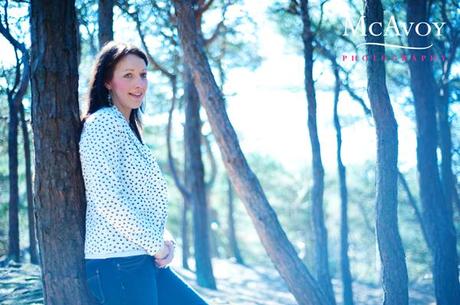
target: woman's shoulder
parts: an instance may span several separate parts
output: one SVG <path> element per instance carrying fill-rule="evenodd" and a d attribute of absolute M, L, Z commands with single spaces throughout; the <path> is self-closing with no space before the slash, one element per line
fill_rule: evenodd
<path fill-rule="evenodd" d="M 87 134 L 95 134 L 100 136 L 106 134 L 110 134 L 113 136 L 119 136 L 123 131 L 123 118 L 120 117 L 112 107 L 104 107 L 89 115 L 85 120 L 82 132 L 82 138 Z"/>
<path fill-rule="evenodd" d="M 117 114 L 114 110 L 113 107 L 104 107 L 89 115 L 85 121 L 85 125 L 109 123 L 110 122 L 120 122 L 119 118 Z"/>
<path fill-rule="evenodd" d="M 124 120 L 122 116 L 121 118 L 113 107 L 104 107 L 89 115 L 86 119 L 84 123 L 84 129 L 92 128 L 101 129 L 99 128 L 106 129 L 111 129 L 116 128 L 114 129 L 120 130 L 123 128 Z"/>

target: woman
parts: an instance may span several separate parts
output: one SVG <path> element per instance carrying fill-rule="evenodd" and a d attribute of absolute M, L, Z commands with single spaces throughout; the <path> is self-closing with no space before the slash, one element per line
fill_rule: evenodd
<path fill-rule="evenodd" d="M 88 288 L 99 304 L 110 305 L 206 305 L 205 301 L 167 266 L 173 258 L 175 243 L 165 229 L 167 217 L 167 186 L 156 161 L 146 145 L 142 143 L 139 111 L 147 89 L 147 57 L 139 48 L 122 43 L 110 42 L 103 47 L 96 61 L 90 83 L 87 109 L 82 121 L 83 125 L 79 148 L 87 202 L 86 219 L 85 252 L 86 275 Z"/>

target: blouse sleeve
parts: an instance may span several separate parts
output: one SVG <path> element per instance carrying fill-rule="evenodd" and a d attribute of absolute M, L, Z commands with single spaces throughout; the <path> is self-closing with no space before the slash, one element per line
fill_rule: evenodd
<path fill-rule="evenodd" d="M 124 184 L 124 176 L 126 172 L 123 161 L 130 157 L 125 155 L 124 144 L 128 139 L 122 125 L 113 117 L 108 116 L 103 118 L 99 117 L 90 122 L 86 122 L 81 137 L 79 150 L 87 200 L 90 200 L 94 211 L 115 229 L 121 236 L 143 248 L 152 256 L 160 250 L 163 244 L 161 241 L 157 240 L 155 230 L 138 212 L 129 205 L 124 189 L 130 186 Z"/>

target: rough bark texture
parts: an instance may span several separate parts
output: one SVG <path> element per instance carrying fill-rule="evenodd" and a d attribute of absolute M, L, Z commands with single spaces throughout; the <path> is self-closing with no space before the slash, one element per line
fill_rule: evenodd
<path fill-rule="evenodd" d="M 30 146 L 29 133 L 25 116 L 25 112 L 23 103 L 22 102 L 19 104 L 20 110 L 19 108 L 20 113 L 21 123 L 23 138 L 25 164 L 26 182 L 27 199 L 28 219 L 29 241 L 29 245 L 30 259 L 32 264 L 39 264 L 38 251 L 37 250 L 36 232 L 35 211 L 33 203 L 32 176 L 31 154 L 30 150 Z"/>
<path fill-rule="evenodd" d="M 99 31 L 98 33 L 99 47 L 102 48 L 104 44 L 109 41 L 113 40 L 113 12 L 114 0 L 98 0 L 98 21 Z"/>
<path fill-rule="evenodd" d="M 382 281 L 384 292 L 384 305 L 408 305 L 408 277 L 404 251 L 398 229 L 397 204 L 397 177 L 398 144 L 397 125 L 386 86 L 385 65 L 382 60 L 376 61 L 368 61 L 367 65 L 368 81 L 368 94 L 376 127 L 377 141 L 377 170 L 376 227 L 376 231 L 382 271 Z M 367 0 L 365 4 L 365 20 L 367 28 L 373 22 L 383 22 L 383 9 L 380 0 Z M 383 46 L 367 45 L 367 51 L 370 57 L 375 56 L 379 59 L 386 52 Z M 367 32 L 366 43 L 385 43 L 382 36 L 374 37 Z"/>
<path fill-rule="evenodd" d="M 37 232 L 40 250 L 41 268 L 45 305 L 60 305 L 64 304 L 81 305 L 89 304 L 84 277 L 83 259 L 84 255 L 84 226 L 85 206 L 83 181 L 78 153 L 78 144 L 80 128 L 78 100 L 77 36 L 75 9 L 75 2 L 70 0 L 39 0 L 31 2 L 31 35 L 32 83 L 32 121 L 35 149 L 35 168 L 34 195 L 37 219 Z"/>
<path fill-rule="evenodd" d="M 14 102 L 13 93 L 8 91 L 9 120 L 8 121 L 8 156 L 9 178 L 9 201 L 8 212 L 9 216 L 8 231 L 8 258 L 17 262 L 21 261 L 20 260 L 19 227 L 19 198 L 18 175 L 18 105 Z"/>
<path fill-rule="evenodd" d="M 330 299 L 332 304 L 335 304 L 335 297 L 331 281 L 328 262 L 328 257 L 327 230 L 325 225 L 323 207 L 324 179 L 324 171 L 321 156 L 321 151 L 317 127 L 316 104 L 316 98 L 313 77 L 313 36 L 308 8 L 308 0 L 301 0 L 300 2 L 303 27 L 302 38 L 304 46 L 304 52 L 305 68 L 304 72 L 305 80 L 305 87 L 308 105 L 308 125 L 312 155 L 313 184 L 311 197 L 312 203 L 312 216 L 315 241 L 315 260 L 317 279 L 319 283 Z"/>
<path fill-rule="evenodd" d="M 227 176 L 227 182 L 228 188 L 227 192 L 228 198 L 228 236 L 229 240 L 230 256 L 234 257 L 236 262 L 240 264 L 244 265 L 244 261 L 240 250 L 238 245 L 235 226 L 234 213 L 234 206 L 233 191 L 232 187 L 231 182 Z"/>
<path fill-rule="evenodd" d="M 349 244 L 348 239 L 348 193 L 346 179 L 346 169 L 342 161 L 341 149 L 342 145 L 342 139 L 341 126 L 338 111 L 338 106 L 341 88 L 339 72 L 339 68 L 335 62 L 333 64 L 333 70 L 335 79 L 334 94 L 334 111 L 333 120 L 336 131 L 337 153 L 338 172 L 340 192 L 341 210 L 341 215 L 340 236 L 341 240 L 340 244 L 341 270 L 343 289 L 343 305 L 354 305 L 353 299 L 352 278 L 350 268 L 350 263 L 348 253 Z"/>
<path fill-rule="evenodd" d="M 437 93 L 435 80 L 433 74 L 433 69 L 430 61 L 409 61 L 411 80 L 411 87 L 414 98 L 417 130 L 417 164 L 419 181 L 420 197 L 423 208 L 422 214 L 428 236 L 429 244 L 433 257 L 433 274 L 437 304 L 444 305 L 460 304 L 460 289 L 458 267 L 458 260 L 456 248 L 456 234 L 453 222 L 452 208 L 447 204 L 440 180 L 436 151 L 437 147 L 436 100 Z M 407 22 L 428 22 L 428 4 L 426 0 L 407 0 Z M 429 44 L 429 38 L 411 33 L 408 37 L 409 46 L 424 46 Z M 428 50 L 411 50 L 411 55 L 419 56 L 432 54 L 429 48 Z"/>
<path fill-rule="evenodd" d="M 188 165 L 185 173 L 188 178 L 188 188 L 190 191 L 190 199 L 193 213 L 194 251 L 196 266 L 197 281 L 200 286 L 215 289 L 216 285 L 212 269 L 210 250 L 210 240 L 209 235 L 208 206 L 206 198 L 204 179 L 204 168 L 202 160 L 201 145 L 201 133 L 200 104 L 199 97 L 189 71 L 187 67 L 184 67 L 185 71 L 184 75 L 185 112 L 185 147 L 188 157 Z"/>
<path fill-rule="evenodd" d="M 202 39 L 197 32 L 193 9 L 190 0 L 175 0 L 174 4 L 176 11 L 178 30 L 186 64 L 190 67 L 193 79 L 199 94 L 200 100 L 205 109 L 214 135 L 220 149 L 223 161 L 236 192 L 243 202 L 253 222 L 264 247 L 280 274 L 286 282 L 290 290 L 300 305 L 332 305 L 309 271 L 299 258 L 293 246 L 289 241 L 279 222 L 275 213 L 269 204 L 257 178 L 251 170 L 239 146 L 238 139 L 226 113 L 224 99 L 213 76 L 205 53 Z"/>

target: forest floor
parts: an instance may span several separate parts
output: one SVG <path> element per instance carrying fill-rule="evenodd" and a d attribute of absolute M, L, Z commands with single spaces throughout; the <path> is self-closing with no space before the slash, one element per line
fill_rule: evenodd
<path fill-rule="evenodd" d="M 236 264 L 229 260 L 219 259 L 213 259 L 214 274 L 217 282 L 217 291 L 199 287 L 196 283 L 194 273 L 180 267 L 181 258 L 175 257 L 171 267 L 194 288 L 212 305 L 296 305 L 295 300 L 278 274 L 275 269 L 260 266 L 254 267 L 249 267 Z M 0 268 L 0 305 L 43 305 L 42 285 L 40 278 L 40 270 L 38 266 L 29 264 L 9 264 L 8 266 Z M 382 288 L 356 283 L 353 284 L 355 305 L 373 305 L 382 304 Z M 435 303 L 429 288 L 418 284 L 417 287 L 411 287 L 410 298 L 410 305 L 434 305 Z M 338 281 L 333 281 L 338 300 L 341 300 L 341 290 Z"/>

